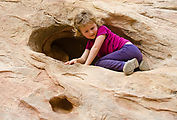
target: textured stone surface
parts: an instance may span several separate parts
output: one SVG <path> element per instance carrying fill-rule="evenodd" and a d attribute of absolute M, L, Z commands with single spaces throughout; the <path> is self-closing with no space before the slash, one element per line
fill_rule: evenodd
<path fill-rule="evenodd" d="M 153 120 L 177 120 L 177 56 L 177 4 L 176 0 L 155 0 L 157 1 L 144 0 L 90 0 L 0 0 L 0 93 L 0 120 L 55 120 L 59 119 L 64 120 Z M 66 61 L 67 59 L 80 56 L 85 46 L 86 40 L 81 38 L 74 38 L 72 30 L 72 18 L 79 10 L 85 8 L 94 12 L 97 16 L 102 18 L 110 29 L 116 33 L 128 39 L 139 47 L 143 54 L 145 59 L 150 63 L 151 71 L 138 71 L 131 75 L 126 77 L 122 72 L 117 72 L 94 66 L 85 66 L 80 64 L 70 65 L 64 65 L 62 61 Z"/>

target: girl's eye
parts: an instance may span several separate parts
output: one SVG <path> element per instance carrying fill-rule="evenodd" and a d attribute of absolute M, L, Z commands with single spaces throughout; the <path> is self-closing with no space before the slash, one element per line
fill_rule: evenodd
<path fill-rule="evenodd" d="M 93 27 L 90 29 L 93 30 L 95 28 Z"/>
<path fill-rule="evenodd" d="M 85 31 L 86 34 L 88 31 Z"/>

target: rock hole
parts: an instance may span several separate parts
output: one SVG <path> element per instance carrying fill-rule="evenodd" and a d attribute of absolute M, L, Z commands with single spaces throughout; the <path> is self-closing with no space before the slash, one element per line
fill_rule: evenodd
<path fill-rule="evenodd" d="M 40 28 L 38 29 L 33 31 L 29 39 L 28 46 L 34 51 L 43 53 L 53 58 L 64 62 L 77 57 L 80 57 L 85 48 L 87 40 L 83 38 L 79 37 L 74 37 L 74 35 L 72 31 L 72 27 L 71 26 L 63 25 L 58 26 L 52 25 L 52 26 Z"/>
<path fill-rule="evenodd" d="M 73 108 L 73 104 L 65 97 L 55 97 L 51 98 L 49 102 L 51 106 L 53 111 L 56 112 L 63 113 L 67 113 L 71 112 Z"/>

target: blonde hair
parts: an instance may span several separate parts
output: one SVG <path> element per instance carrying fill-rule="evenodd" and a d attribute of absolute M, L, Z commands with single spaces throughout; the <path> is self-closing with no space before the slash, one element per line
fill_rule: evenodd
<path fill-rule="evenodd" d="M 102 25 L 103 23 L 103 22 L 100 18 L 96 18 L 91 12 L 87 10 L 84 10 L 82 11 L 78 14 L 75 16 L 74 21 L 74 27 L 73 31 L 76 33 L 73 35 L 77 37 L 82 36 L 81 32 L 80 31 L 80 27 L 85 26 L 87 23 L 92 22 L 96 23 L 98 26 L 98 27 Z"/>

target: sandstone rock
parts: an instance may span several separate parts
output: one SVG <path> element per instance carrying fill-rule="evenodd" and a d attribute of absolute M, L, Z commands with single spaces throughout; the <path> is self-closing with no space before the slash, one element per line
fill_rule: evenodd
<path fill-rule="evenodd" d="M 0 119 L 5 120 L 55 120 L 59 119 L 64 120 L 153 120 L 177 120 L 177 61 L 177 24 L 176 20 L 177 16 L 177 4 L 176 0 L 158 0 L 154 1 L 146 0 L 111 0 L 81 0 L 83 1 L 74 0 L 0 0 L 0 89 L 1 93 L 0 100 Z M 85 47 L 86 40 L 80 37 L 75 38 L 72 31 L 72 19 L 79 10 L 87 8 L 103 19 L 106 25 L 113 31 L 119 35 L 128 39 L 140 48 L 146 60 L 150 63 L 151 71 L 138 71 L 129 76 L 125 76 L 122 72 L 117 72 L 94 66 L 85 66 L 80 64 L 68 65 L 64 65 L 63 61 L 80 56 Z"/>

